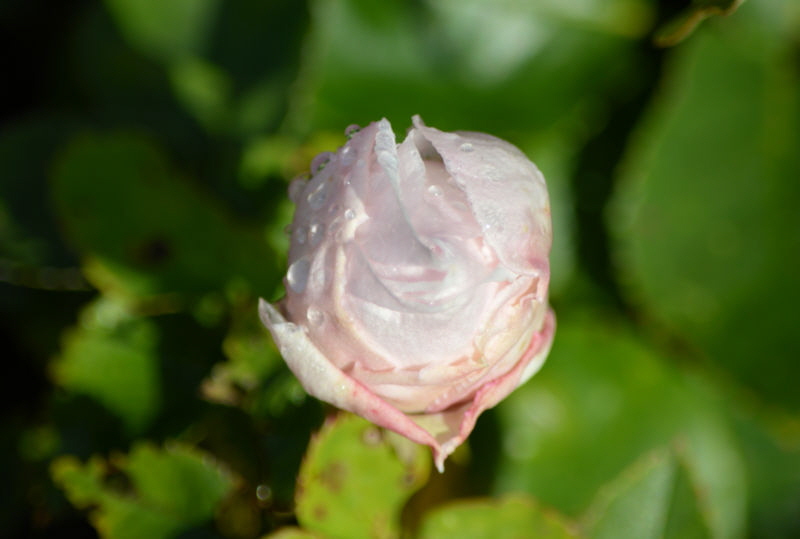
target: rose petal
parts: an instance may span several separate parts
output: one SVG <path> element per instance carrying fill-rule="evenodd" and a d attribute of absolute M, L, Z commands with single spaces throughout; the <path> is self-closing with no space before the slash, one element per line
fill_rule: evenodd
<path fill-rule="evenodd" d="M 510 269 L 518 273 L 543 272 L 547 266 L 546 259 L 551 247 L 550 211 L 545 180 L 538 168 L 516 147 L 498 138 L 479 133 L 446 133 L 424 125 L 418 115 L 413 117 L 414 128 L 430 142 L 442 158 L 448 171 L 465 191 L 478 221 L 482 225 L 485 237 L 503 263 Z"/>
<path fill-rule="evenodd" d="M 550 348 L 555 326 L 555 318 L 550 310 L 547 315 L 544 326 L 532 341 L 526 353 L 514 368 L 503 376 L 481 387 L 472 400 L 437 413 L 419 414 L 405 414 L 370 391 L 360 383 L 345 374 L 326 359 L 308 338 L 303 328 L 287 321 L 277 309 L 262 299 L 259 303 L 259 310 L 262 322 L 269 329 L 289 367 L 310 395 L 342 409 L 355 413 L 378 425 L 389 429 L 418 443 L 432 447 L 436 468 L 443 473 L 445 459 L 465 440 L 473 429 L 478 416 L 485 410 L 495 405 L 540 368 Z"/>

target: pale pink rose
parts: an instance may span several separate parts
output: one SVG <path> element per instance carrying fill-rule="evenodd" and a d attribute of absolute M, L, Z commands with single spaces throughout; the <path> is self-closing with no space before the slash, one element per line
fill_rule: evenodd
<path fill-rule="evenodd" d="M 465 132 L 447 133 L 426 126 L 415 116 L 412 129 L 400 145 L 385 118 L 355 133 L 343 148 L 314 159 L 311 180 L 294 180 L 289 194 L 297 206 L 292 226 L 285 298 L 276 306 L 260 301 L 260 314 L 291 370 L 310 394 L 432 448 L 437 467 L 441 472 L 445 458 L 468 437 L 480 412 L 495 405 L 541 368 L 553 339 L 555 318 L 547 303 L 551 233 L 550 209 L 545 181 L 538 169 L 515 146 L 489 135 Z"/>

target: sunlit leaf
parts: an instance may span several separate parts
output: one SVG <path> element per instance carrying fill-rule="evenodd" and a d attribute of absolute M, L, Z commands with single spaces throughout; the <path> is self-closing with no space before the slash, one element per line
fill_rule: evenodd
<path fill-rule="evenodd" d="M 586 525 L 589 536 L 593 538 L 638 539 L 702 538 L 711 536 L 699 508 L 699 490 L 691 482 L 691 476 L 686 466 L 670 450 L 661 450 L 652 453 L 636 462 L 600 491 L 589 510 Z"/>
<path fill-rule="evenodd" d="M 225 123 L 229 120 L 231 92 L 232 83 L 226 73 L 216 66 L 199 58 L 190 58 L 174 64 L 170 69 L 170 78 L 177 97 L 184 106 L 210 131 L 220 131 L 227 127 Z"/>
<path fill-rule="evenodd" d="M 694 481 L 705 494 L 701 502 L 714 536 L 725 537 L 740 535 L 745 525 L 746 486 L 741 455 L 737 451 L 724 409 L 720 408 L 720 396 L 704 376 L 683 374 L 628 330 L 610 323 L 600 323 L 598 315 L 577 319 L 562 314 L 553 351 L 541 372 L 497 407 L 497 413 L 501 423 L 503 456 L 497 475 L 497 492 L 524 490 L 570 516 L 576 516 L 587 508 L 596 491 L 642 454 L 678 440 L 682 443 L 687 462 L 691 463 Z"/>
<path fill-rule="evenodd" d="M 161 397 L 161 383 L 159 375 L 159 360 L 157 355 L 158 335 L 155 325 L 145 318 L 133 315 L 125 305 L 106 297 L 101 297 L 82 312 L 79 325 L 67 333 L 61 355 L 52 365 L 52 372 L 56 382 L 62 387 L 74 393 L 92 397 L 120 418 L 131 433 L 141 432 L 150 422 L 159 410 Z"/>
<path fill-rule="evenodd" d="M 502 137 L 515 130 L 527 131 L 545 128 L 588 105 L 609 82 L 614 69 L 628 59 L 630 36 L 647 27 L 650 7 L 646 2 L 620 0 L 601 2 L 521 2 L 480 0 L 413 3 L 388 0 L 378 5 L 363 1 L 315 0 L 312 4 L 312 26 L 301 76 L 287 125 L 304 134 L 312 126 L 340 129 L 352 123 L 364 123 L 386 117 L 401 129 L 416 112 L 435 127 L 487 131 Z M 610 12 L 617 26 L 612 30 L 601 22 Z"/>
<path fill-rule="evenodd" d="M 553 510 L 543 508 L 531 498 L 519 495 L 495 499 L 479 499 L 453 502 L 443 507 L 434 509 L 424 517 L 418 537 L 422 539 L 442 539 L 458 537 L 460 539 L 480 539 L 490 537 L 498 539 L 510 539 L 526 537 L 546 539 L 566 539 L 578 537 L 577 526 L 565 519 Z"/>
<path fill-rule="evenodd" d="M 93 284 L 102 289 L 135 298 L 175 293 L 192 296 L 213 290 L 218 290 L 235 281 L 242 283 L 258 294 L 269 295 L 278 277 L 273 256 L 265 241 L 256 230 L 238 223 L 213 201 L 196 190 L 168 165 L 164 156 L 146 139 L 133 135 L 111 134 L 77 137 L 64 151 L 54 173 L 54 194 L 56 206 L 70 240 L 86 257 L 86 271 Z"/>
<path fill-rule="evenodd" d="M 800 197 L 800 182 L 796 182 L 800 159 L 800 74 L 790 52 L 793 42 L 787 32 L 792 20 L 797 28 L 800 17 L 781 22 L 798 4 L 781 0 L 747 3 L 726 24 L 707 26 L 677 51 L 666 77 L 671 82 L 660 94 L 629 155 L 610 221 L 616 235 L 619 262 L 629 297 L 676 336 L 724 368 L 767 400 L 800 409 L 800 393 L 784 380 L 800 376 L 800 343 L 796 336 L 796 307 L 800 301 L 800 214 L 795 206 Z"/>
<path fill-rule="evenodd" d="M 323 536 L 300 528 L 286 527 L 279 530 L 264 537 L 263 539 L 323 539 Z"/>
<path fill-rule="evenodd" d="M 430 456 L 428 451 L 392 433 L 386 432 L 364 420 L 350 414 L 343 414 L 325 425 L 312 441 L 298 477 L 297 517 L 301 524 L 310 530 L 333 536 L 344 536 L 352 538 L 393 537 L 399 532 L 399 517 L 401 508 L 410 495 L 422 485 L 430 471 Z"/>
<path fill-rule="evenodd" d="M 65 492 L 69 500 L 79 508 L 91 508 L 91 519 L 101 536 L 107 539 L 168 538 L 211 520 L 218 504 L 227 494 L 232 486 L 232 477 L 206 455 L 191 447 L 175 444 L 161 449 L 146 443 L 140 443 L 132 449 L 130 454 L 114 456 L 108 462 L 95 456 L 84 465 L 69 455 L 54 460 L 51 468 L 53 479 Z M 130 483 L 130 489 L 120 484 L 118 473 L 123 473 Z"/>
<path fill-rule="evenodd" d="M 155 58 L 163 60 L 173 60 L 192 55 L 201 51 L 209 34 L 210 27 L 218 8 L 219 0 L 171 0 L 167 2 L 160 2 L 156 0 L 106 0 L 109 10 L 131 44 Z"/>
<path fill-rule="evenodd" d="M 675 45 L 685 39 L 696 29 L 698 25 L 706 19 L 713 16 L 723 16 L 732 14 L 744 0 L 692 0 L 690 6 L 656 32 L 654 39 L 657 45 L 666 47 Z"/>

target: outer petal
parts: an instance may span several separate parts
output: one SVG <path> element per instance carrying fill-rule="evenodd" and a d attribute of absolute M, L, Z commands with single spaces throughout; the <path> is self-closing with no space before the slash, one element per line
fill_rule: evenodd
<path fill-rule="evenodd" d="M 551 309 L 546 316 L 544 325 L 541 331 L 535 335 L 526 353 L 511 371 L 481 387 L 470 401 L 449 408 L 438 413 L 414 416 L 416 423 L 435 436 L 440 446 L 440 450 L 433 452 L 437 468 L 441 471 L 445 459 L 460 445 L 465 441 L 473 429 L 480 413 L 498 404 L 515 389 L 526 381 L 541 368 L 551 347 L 555 330 L 555 317 Z"/>
<path fill-rule="evenodd" d="M 538 169 L 518 148 L 507 142 L 492 136 L 480 133 L 460 132 L 447 133 L 424 125 L 419 116 L 413 116 L 414 127 L 435 149 L 442 158 L 448 171 L 466 193 L 476 217 L 483 229 L 485 237 L 505 266 L 517 273 L 543 273 L 547 271 L 547 260 L 552 238 L 549 201 L 544 177 Z"/>
<path fill-rule="evenodd" d="M 378 397 L 359 383 L 345 374 L 323 356 L 309 339 L 303 327 L 287 321 L 275 307 L 262 299 L 259 302 L 259 311 L 261 319 L 278 345 L 284 360 L 309 394 L 342 409 L 353 412 L 376 424 L 394 431 L 418 443 L 432 446 L 437 464 L 441 472 L 445 456 L 440 456 L 442 449 L 436 439 L 425 429 L 412 421 L 410 417 Z"/>
<path fill-rule="evenodd" d="M 307 391 L 316 398 L 361 416 L 376 424 L 394 431 L 418 443 L 427 445 L 432 448 L 437 469 L 442 473 L 445 460 L 470 434 L 480 413 L 498 403 L 540 368 L 550 348 L 555 328 L 555 318 L 552 311 L 548 312 L 542 330 L 535 335 L 526 353 L 510 372 L 480 388 L 471 400 L 437 413 L 427 414 L 405 414 L 370 391 L 360 383 L 348 376 L 326 359 L 308 338 L 304 328 L 287 321 L 276 308 L 262 299 L 259 303 L 259 310 L 262 322 L 269 329 L 289 367 Z"/>

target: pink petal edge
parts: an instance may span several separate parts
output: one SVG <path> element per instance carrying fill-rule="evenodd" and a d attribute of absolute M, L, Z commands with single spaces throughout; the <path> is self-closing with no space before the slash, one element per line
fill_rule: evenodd
<path fill-rule="evenodd" d="M 393 431 L 417 443 L 431 446 L 436 467 L 440 473 L 444 471 L 444 461 L 470 434 L 480 413 L 494 406 L 541 367 L 552 343 L 555 327 L 555 318 L 552 310 L 548 311 L 543 327 L 534 337 L 526 353 L 510 372 L 480 388 L 472 400 L 463 404 L 438 413 L 430 414 L 408 415 L 381 399 L 358 382 L 345 374 L 323 356 L 309 339 L 304 328 L 286 320 L 276 308 L 264 300 L 259 299 L 259 312 L 261 321 L 271 333 L 289 367 L 309 394 L 333 405 L 361 416 L 375 424 Z M 441 431 L 443 426 L 445 430 L 434 437 L 433 432 Z"/>

